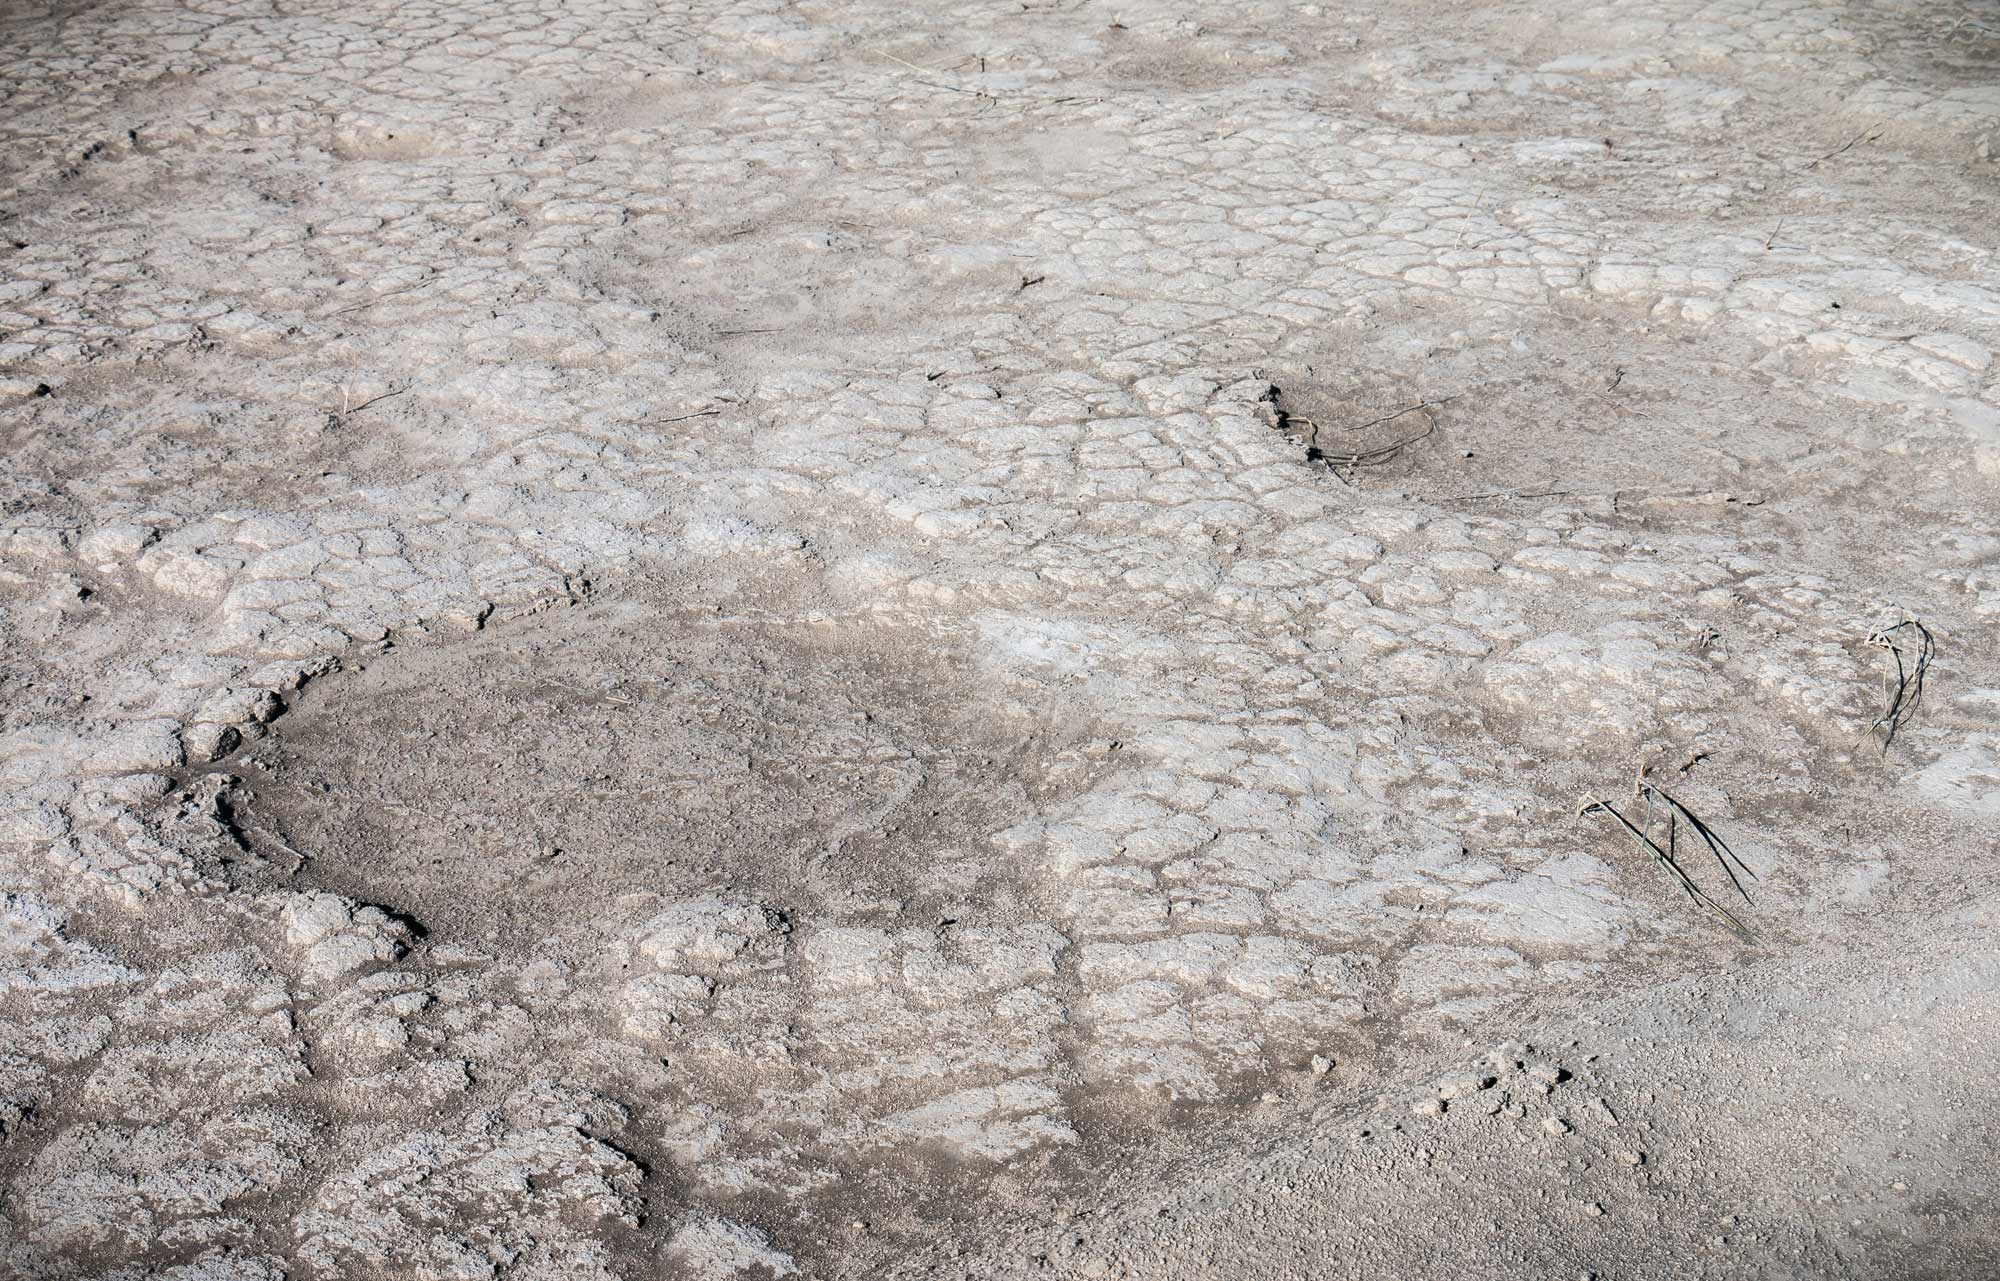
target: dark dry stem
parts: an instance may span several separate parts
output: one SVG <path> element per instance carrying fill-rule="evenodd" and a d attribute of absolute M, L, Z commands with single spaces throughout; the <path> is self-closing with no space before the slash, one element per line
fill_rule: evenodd
<path fill-rule="evenodd" d="M 1412 413 L 1447 403 L 1457 398 L 1453 395 L 1430 399 L 1425 399 L 1416 404 L 1357 424 L 1343 425 L 1342 430 L 1356 432 L 1397 420 Z M 1284 414 L 1286 422 L 1302 423 L 1311 429 L 1312 433 L 1308 443 L 1316 449 L 1321 425 L 1314 419 L 1300 415 Z"/>
<path fill-rule="evenodd" d="M 1569 496 L 1579 492 L 1554 489 L 1538 490 L 1500 491 L 1449 496 L 1434 500 L 1441 502 L 1464 502 L 1494 500 L 1529 499 L 1559 496 Z"/>
<path fill-rule="evenodd" d="M 1433 425 L 1405 439 L 1371 450 L 1341 453 L 1333 453 L 1321 450 L 1318 456 L 1332 466 L 1354 466 L 1374 464 L 1388 461 L 1407 446 L 1427 437 L 1436 430 Z"/>
<path fill-rule="evenodd" d="M 1752 901 L 1736 872 L 1737 868 L 1754 880 L 1758 879 L 1756 874 L 1719 835 L 1672 794 L 1643 782 L 1639 788 L 1646 797 L 1650 816 L 1651 800 L 1656 797 L 1666 806 L 1669 824 L 1669 851 L 1673 849 L 1674 831 L 1677 821 L 1685 821 L 1707 845 L 1746 903 Z"/>
<path fill-rule="evenodd" d="M 1383 463 L 1391 460 L 1405 448 L 1433 434 L 1436 429 L 1435 423 L 1408 437 L 1388 445 L 1368 450 L 1336 452 L 1326 450 L 1318 444 L 1319 424 L 1309 418 L 1288 416 L 1287 423 L 1301 423 L 1310 428 L 1312 433 L 1307 445 L 1307 459 L 1324 462 L 1336 477 L 1345 481 L 1339 470 L 1343 466 L 1352 468 Z M 1412 412 L 1439 402 L 1428 402 L 1403 412 Z M 1388 416 L 1394 419 L 1402 414 Z"/>
<path fill-rule="evenodd" d="M 402 386 L 390 390 L 348 407 L 344 405 L 341 413 L 341 417 L 348 417 L 385 400 L 404 394 L 409 390 L 413 384 L 407 383 Z"/>
<path fill-rule="evenodd" d="M 1889 651 L 1895 664 L 1894 688 L 1884 713 L 1871 723 L 1868 732 L 1882 731 L 1881 751 L 1885 755 L 1898 732 L 1913 719 L 1923 695 L 1926 676 L 1935 654 L 1935 642 L 1932 633 L 1916 618 L 1906 615 L 1902 622 L 1870 634 L 1867 644 Z M 1897 633 L 1906 633 L 1899 645 Z"/>
<path fill-rule="evenodd" d="M 1446 396 L 1433 400 L 1429 399 L 1423 400 L 1417 404 L 1345 429 L 1352 431 L 1359 431 L 1399 419 L 1411 413 L 1448 402 L 1455 397 Z"/>
<path fill-rule="evenodd" d="M 434 274 L 419 282 L 403 288 L 388 291 L 349 305 L 337 308 L 325 314 L 327 318 L 347 314 L 372 307 L 393 298 L 417 292 L 435 285 L 442 280 L 441 276 Z"/>
<path fill-rule="evenodd" d="M 1652 854 L 1656 863 L 1667 871 L 1695 903 L 1715 914 L 1741 938 L 1749 940 L 1754 936 L 1740 919 L 1700 889 L 1672 855 L 1613 806 L 1603 800 L 1586 803 L 1579 811 L 1580 817 L 1600 812 L 1609 815 Z"/>
<path fill-rule="evenodd" d="M 1882 131 L 1879 127 L 1866 131 L 1837 148 L 1823 155 L 1804 166 L 1804 171 L 1811 171 L 1825 161 L 1840 156 L 1860 143 L 1871 142 L 1881 136 Z"/>

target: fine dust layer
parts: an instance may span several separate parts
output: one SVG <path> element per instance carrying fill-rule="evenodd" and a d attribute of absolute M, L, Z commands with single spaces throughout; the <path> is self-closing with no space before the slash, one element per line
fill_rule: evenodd
<path fill-rule="evenodd" d="M 355 675 L 312 688 L 280 725 L 278 735 L 241 758 L 251 789 L 237 816 L 311 855 L 286 878 L 396 908 L 438 938 L 487 946 L 598 928 L 613 902 L 742 894 L 783 915 L 877 914 L 935 925 L 969 894 L 990 909 L 1030 893 L 1017 867 L 974 855 L 985 838 L 1087 785 L 1093 768 L 1087 724 L 1061 707 L 1010 705 L 983 696 L 977 674 L 936 634 L 863 622 L 788 622 L 597 604 L 494 629 L 469 640 L 410 653 L 397 649 L 350 666 Z"/>
<path fill-rule="evenodd" d="M 43 1281 L 629 1281 L 800 1276 L 1980 1276 L 1996 1266 L 1989 1077 L 2000 772 L 1999 32 L 1982 12 L 1866 3 L 987 3 L 159 3 L 7 7 L 0 31 L 0 1275 Z"/>

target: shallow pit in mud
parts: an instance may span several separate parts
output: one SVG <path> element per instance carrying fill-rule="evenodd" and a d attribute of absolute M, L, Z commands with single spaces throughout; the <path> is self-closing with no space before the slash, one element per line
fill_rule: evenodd
<path fill-rule="evenodd" d="M 249 790 L 243 822 L 277 834 L 306 860 L 291 883 L 329 889 L 409 915 L 435 937 L 488 941 L 526 929 L 557 933 L 633 893 L 675 898 L 728 890 L 786 910 L 919 916 L 973 900 L 1001 918 L 1032 889 L 984 855 L 979 839 L 1028 815 L 1047 794 L 1071 790 L 1088 774 L 1087 731 L 1051 709 L 1017 705 L 983 691 L 970 657 L 929 633 L 863 623 L 810 624 L 614 602 L 546 615 L 440 647 L 396 649 L 307 689 L 270 738 L 239 762 Z"/>

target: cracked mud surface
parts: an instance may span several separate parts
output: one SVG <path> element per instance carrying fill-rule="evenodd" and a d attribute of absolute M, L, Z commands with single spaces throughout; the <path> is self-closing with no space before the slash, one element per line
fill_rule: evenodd
<path fill-rule="evenodd" d="M 14 7 L 0 19 L 0 1273 L 45 1281 L 842 1276 L 1945 1276 L 2000 1269 L 1990 1110 L 2000 730 L 2000 285 L 1995 255 L 2000 16 L 1885 4 L 995 5 L 147 3 Z M 1937 639 L 1916 712 L 1883 742 L 1897 658 L 1870 639 L 1909 617 Z M 1691 899 L 1593 800 L 1641 822 L 1745 933 Z M 1635 779 L 1676 797 L 1754 870 L 1739 897 L 1696 827 L 1637 797 Z"/>

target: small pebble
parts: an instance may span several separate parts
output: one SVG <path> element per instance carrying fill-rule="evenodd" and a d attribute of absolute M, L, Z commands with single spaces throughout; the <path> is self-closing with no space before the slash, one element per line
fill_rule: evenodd
<path fill-rule="evenodd" d="M 1551 1135 L 1558 1136 L 1569 1133 L 1571 1128 L 1565 1120 L 1557 1117 L 1550 1117 L 1543 1119 L 1542 1128 Z"/>
<path fill-rule="evenodd" d="M 1496 1070 L 1503 1073 L 1518 1070 L 1529 1048 L 1520 1042 L 1508 1041 L 1493 1048 L 1486 1057 L 1486 1063 Z"/>
<path fill-rule="evenodd" d="M 1488 1088 L 1495 1083 L 1495 1078 L 1488 1076 L 1463 1075 L 1444 1079 L 1439 1082 L 1437 1089 L 1440 1099 L 1451 1100 L 1470 1095 Z"/>

